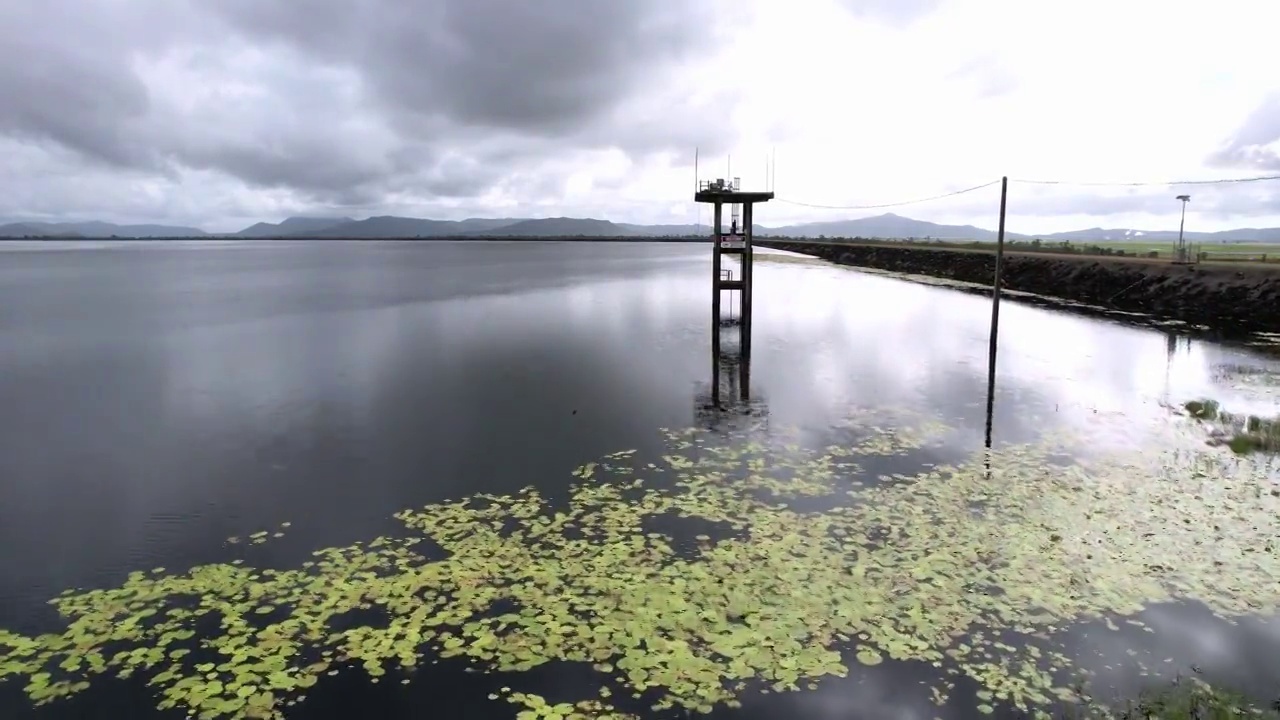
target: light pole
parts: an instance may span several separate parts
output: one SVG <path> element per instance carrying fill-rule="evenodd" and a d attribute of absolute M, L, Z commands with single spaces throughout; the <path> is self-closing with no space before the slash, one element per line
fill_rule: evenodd
<path fill-rule="evenodd" d="M 1179 262 L 1188 262 L 1187 254 L 1184 236 L 1185 220 L 1185 212 L 1187 203 L 1190 199 L 1190 195 L 1180 195 L 1175 198 L 1182 202 L 1182 207 L 1177 254 Z"/>

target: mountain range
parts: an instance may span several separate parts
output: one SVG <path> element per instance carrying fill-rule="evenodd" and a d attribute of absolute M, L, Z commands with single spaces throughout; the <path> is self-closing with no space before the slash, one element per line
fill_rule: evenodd
<path fill-rule="evenodd" d="M 388 216 L 378 216 L 357 220 L 347 217 L 291 217 L 279 223 L 260 222 L 234 233 L 212 234 L 198 228 L 161 225 L 117 225 L 99 221 L 66 223 L 20 222 L 0 225 L 0 238 L 267 238 L 296 239 L 317 238 L 340 239 L 505 237 L 576 237 L 591 238 L 702 237 L 709 233 L 708 225 L 682 224 L 650 225 L 618 223 L 592 218 L 473 218 L 457 221 Z M 871 217 L 773 227 L 755 226 L 756 236 L 922 239 L 995 241 L 997 232 L 968 225 L 943 225 L 888 213 Z M 1110 241 L 1166 242 L 1178 239 L 1177 230 L 1146 231 L 1118 228 L 1093 228 L 1040 235 L 1006 233 L 1010 240 L 1039 239 L 1046 242 Z M 1280 242 L 1280 228 L 1247 228 L 1213 232 L 1186 232 L 1186 239 L 1195 242 Z"/>

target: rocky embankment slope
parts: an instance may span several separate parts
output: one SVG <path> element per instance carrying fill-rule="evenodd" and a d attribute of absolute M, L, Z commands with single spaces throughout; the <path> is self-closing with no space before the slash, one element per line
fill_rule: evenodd
<path fill-rule="evenodd" d="M 1280 265 L 1229 262 L 1175 265 L 1166 260 L 1126 259 L 1023 252 L 1004 255 L 1003 285 L 1009 289 L 1206 326 L 1225 333 L 1280 332 Z M 843 264 L 991 285 L 994 276 L 995 258 L 994 251 L 818 242 L 756 240 L 757 245 L 801 253 Z"/>

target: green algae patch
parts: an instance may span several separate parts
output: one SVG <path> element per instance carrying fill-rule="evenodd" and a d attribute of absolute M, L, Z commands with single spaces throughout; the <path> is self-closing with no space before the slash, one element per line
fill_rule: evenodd
<path fill-rule="evenodd" d="M 656 708 L 700 712 L 739 705 L 746 693 L 796 691 L 882 663 L 924 661 L 940 671 L 933 698 L 941 704 L 960 676 L 978 682 L 984 709 L 1012 706 L 1031 711 L 1077 697 L 1067 685 L 1079 670 L 1062 650 L 1061 636 L 1070 623 L 1136 614 L 1149 603 L 1188 599 L 1202 602 L 1223 617 L 1275 612 L 1280 605 L 1280 495 L 1260 465 L 1218 454 L 1144 453 L 1063 464 L 1071 439 L 985 451 L 964 462 L 876 480 L 860 470 L 868 455 L 906 455 L 946 430 L 934 422 L 881 428 L 870 413 L 850 424 L 854 440 L 818 451 L 761 442 L 731 441 L 701 430 L 668 431 L 662 460 L 623 450 L 578 467 L 566 502 L 550 503 L 533 487 L 510 495 L 483 494 L 397 513 L 405 534 L 320 551 L 296 570 L 255 569 L 237 561 L 172 572 L 133 573 L 121 587 L 65 593 L 51 601 L 67 623 L 63 632 L 31 637 L 0 631 L 0 680 L 22 682 L 33 703 L 42 704 L 83 691 L 100 676 L 141 677 L 155 689 L 160 708 L 180 708 L 198 718 L 280 718 L 328 675 L 346 671 L 403 681 L 419 666 L 450 657 L 484 671 L 519 672 L 552 663 L 576 663 L 595 669 L 599 696 L 551 701 L 529 693 L 504 692 L 518 718 L 624 718 Z M 654 529 L 663 521 L 702 521 L 726 530 L 682 541 Z M 444 549 L 429 558 L 421 545 Z"/>
<path fill-rule="evenodd" d="M 1212 428 L 1210 444 L 1224 445 L 1238 455 L 1254 453 L 1280 453 L 1280 418 L 1265 418 L 1260 416 L 1231 413 L 1224 411 L 1216 400 L 1207 399 L 1190 401 L 1184 404 L 1184 408 L 1192 418 L 1210 424 Z"/>
<path fill-rule="evenodd" d="M 1184 405 L 1184 408 L 1188 413 L 1192 417 L 1199 420 L 1217 420 L 1220 409 L 1220 405 L 1216 400 L 1208 399 L 1187 401 Z"/>
<path fill-rule="evenodd" d="M 613 706 L 602 700 L 593 699 L 580 701 L 573 703 L 551 703 L 540 695 L 516 692 L 508 696 L 508 701 L 523 707 L 516 715 L 516 720 L 636 720 L 636 715 L 618 712 Z"/>

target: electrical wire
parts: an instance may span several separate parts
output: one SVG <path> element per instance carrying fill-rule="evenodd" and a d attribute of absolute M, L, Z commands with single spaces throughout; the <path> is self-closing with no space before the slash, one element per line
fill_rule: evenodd
<path fill-rule="evenodd" d="M 863 210 L 896 207 L 938 200 L 971 192 L 1000 184 L 1001 180 L 997 179 L 977 186 L 930 197 L 898 202 L 879 204 L 842 206 L 814 204 L 780 198 L 774 198 L 778 202 L 803 207 L 825 209 L 848 210 Z"/>
<path fill-rule="evenodd" d="M 1080 182 L 1060 180 L 1044 180 L 1010 179 L 1010 183 L 1048 185 L 1059 185 L 1105 187 L 1171 186 L 1182 185 L 1200 185 L 1233 184 L 1280 180 L 1280 175 L 1270 175 L 1253 177 L 1201 180 L 1168 181 L 1150 182 Z"/>
<path fill-rule="evenodd" d="M 1280 175 L 1267 175 L 1250 177 L 1200 180 L 1130 182 L 1095 182 L 1060 180 L 1042 180 L 1009 178 L 1010 183 L 1041 185 L 1057 185 L 1086 187 L 1136 187 L 1177 186 L 1197 186 L 1227 184 L 1237 184 L 1280 180 Z M 842 210 L 866 210 L 899 207 L 943 199 L 998 185 L 1002 180 L 996 180 L 972 187 L 929 197 L 897 202 L 865 205 L 830 205 L 809 203 L 782 198 L 775 198 L 776 202 L 807 208 Z"/>

